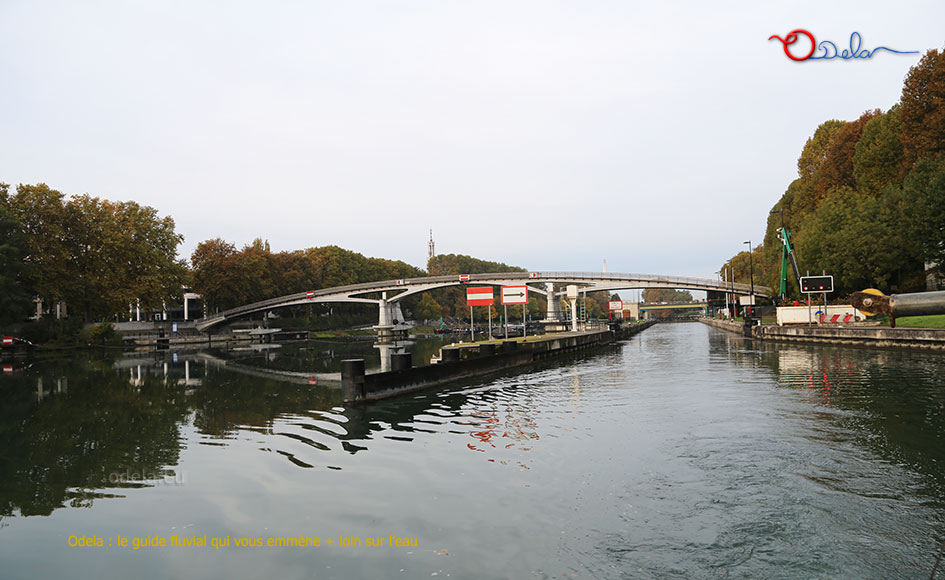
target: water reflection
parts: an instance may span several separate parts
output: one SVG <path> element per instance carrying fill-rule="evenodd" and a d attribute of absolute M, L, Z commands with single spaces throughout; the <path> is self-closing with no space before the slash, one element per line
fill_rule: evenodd
<path fill-rule="evenodd" d="M 875 348 L 776 342 L 747 339 L 730 333 L 714 332 L 709 336 L 712 354 L 741 366 L 769 372 L 778 386 L 803 394 L 816 408 L 810 416 L 830 424 L 820 431 L 840 444 L 852 444 L 875 453 L 892 464 L 906 466 L 924 475 L 923 492 L 934 498 L 945 498 L 945 367 L 945 357 L 940 353 L 898 348 Z"/>
<path fill-rule="evenodd" d="M 47 515 L 64 506 L 94 507 L 88 511 L 62 510 L 66 517 L 9 519 L 0 555 L 25 576 L 64 577 L 83 557 L 59 545 L 41 565 L 21 554 L 44 537 L 63 537 L 87 526 L 92 533 L 172 534 L 187 526 L 212 536 L 316 533 L 362 535 L 396 533 L 421 538 L 418 548 L 409 552 L 231 552 L 208 559 L 208 552 L 174 553 L 183 575 L 219 577 L 221 561 L 235 576 L 263 573 L 285 577 L 428 577 L 432 575 L 485 578 L 550 577 L 910 577 L 925 566 L 927 541 L 942 520 L 943 357 L 934 354 L 755 342 L 697 325 L 657 325 L 623 346 L 360 407 L 343 408 L 337 387 L 307 378 L 329 372 L 342 357 L 370 356 L 381 369 L 381 350 L 372 345 L 313 341 L 278 348 L 140 353 L 118 358 L 79 357 L 25 364 L 0 379 L 4 402 L 0 423 L 0 515 Z M 136 552 L 123 566 L 158 578 L 170 574 L 166 552 Z M 434 350 L 420 342 L 405 348 Z"/>
<path fill-rule="evenodd" d="M 118 494 L 100 494 L 93 490 L 153 485 L 155 481 L 174 476 L 180 448 L 179 426 L 189 411 L 182 386 L 152 376 L 139 367 L 128 369 L 116 369 L 109 360 L 86 359 L 36 365 L 3 380 L 4 403 L 0 413 L 0 515 L 48 515 L 61 506 L 88 507 L 95 498 Z"/>

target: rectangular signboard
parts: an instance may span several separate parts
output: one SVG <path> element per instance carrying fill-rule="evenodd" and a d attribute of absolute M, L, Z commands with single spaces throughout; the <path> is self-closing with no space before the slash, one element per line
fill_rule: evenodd
<path fill-rule="evenodd" d="M 503 286 L 501 289 L 501 304 L 505 305 L 524 304 L 528 304 L 528 289 L 527 285 L 517 285 L 515 286 Z"/>
<path fill-rule="evenodd" d="M 312 299 L 314 296 L 314 291 L 308 291 L 306 294 L 306 298 L 308 299 Z"/>
<path fill-rule="evenodd" d="M 623 309 L 623 306 L 622 301 L 617 300 L 619 301 L 609 301 L 608 304 L 608 309 L 611 311 L 619 311 Z"/>
<path fill-rule="evenodd" d="M 755 301 L 754 296 L 739 296 L 739 304 L 742 306 L 755 306 Z"/>
<path fill-rule="evenodd" d="M 13 344 L 13 337 L 5 336 L 7 337 L 3 337 L 3 346 L 12 346 Z"/>
<path fill-rule="evenodd" d="M 492 305 L 494 301 L 493 288 L 491 287 L 469 287 L 467 290 L 467 306 L 473 306 Z"/>
<path fill-rule="evenodd" d="M 829 276 L 815 276 L 801 277 L 800 281 L 801 285 L 801 292 L 806 293 L 833 293 L 833 275 Z"/>
<path fill-rule="evenodd" d="M 469 282 L 470 277 L 469 274 L 460 274 L 459 276 L 459 280 L 461 283 L 465 283 Z"/>

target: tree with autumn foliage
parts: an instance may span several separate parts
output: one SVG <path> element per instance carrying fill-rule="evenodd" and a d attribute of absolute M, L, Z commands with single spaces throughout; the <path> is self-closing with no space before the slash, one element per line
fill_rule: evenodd
<path fill-rule="evenodd" d="M 422 271 L 401 261 L 372 258 L 335 246 L 330 246 L 285 252 L 273 252 L 268 242 L 260 238 L 238 250 L 234 244 L 218 238 L 199 243 L 191 257 L 193 276 L 193 290 L 202 295 L 208 312 L 214 312 L 288 294 L 365 282 L 422 276 Z M 363 312 L 365 321 L 377 316 L 361 305 L 333 306 L 331 310 L 353 315 Z M 407 306 L 414 306 L 419 299 L 407 299 Z"/>
<path fill-rule="evenodd" d="M 924 158 L 933 158 L 945 152 L 945 51 L 930 50 L 922 58 L 918 64 L 911 68 L 905 79 L 901 99 L 901 138 L 903 145 L 903 175 L 909 171 L 915 163 Z"/>
<path fill-rule="evenodd" d="M 128 310 L 129 305 L 137 301 L 145 308 L 160 308 L 163 302 L 180 296 L 187 274 L 186 265 L 177 259 L 177 248 L 184 238 L 176 233 L 173 218 L 159 216 L 156 209 L 131 202 L 114 202 L 87 195 L 70 197 L 43 184 L 20 185 L 13 196 L 4 187 L 3 213 L 18 224 L 17 231 L 23 238 L 22 257 L 23 272 L 19 284 L 21 291 L 41 298 L 48 304 L 64 301 L 71 315 L 79 315 L 87 321 L 108 319 Z"/>
<path fill-rule="evenodd" d="M 943 163 L 945 156 L 945 51 L 932 50 L 926 53 L 905 79 L 900 102 L 884 113 L 874 108 L 853 121 L 829 120 L 820 125 L 806 143 L 798 158 L 798 175 L 772 209 L 779 211 L 769 216 L 763 245 L 753 253 L 756 281 L 773 288 L 778 288 L 782 247 L 777 234 L 783 220 L 790 233 L 801 272 L 833 274 L 837 295 L 874 286 L 888 293 L 918 291 L 925 288 L 925 263 L 932 263 L 940 270 L 945 262 L 945 187 Z M 746 256 L 739 255 L 725 264 L 734 267 L 737 282 L 747 281 Z M 795 284 L 789 283 L 789 293 L 798 296 Z"/>

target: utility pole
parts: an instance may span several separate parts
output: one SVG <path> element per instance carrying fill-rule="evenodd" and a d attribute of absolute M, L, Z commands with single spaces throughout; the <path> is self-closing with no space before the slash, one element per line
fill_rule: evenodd
<path fill-rule="evenodd" d="M 751 318 L 752 310 L 752 306 L 754 303 L 753 273 L 752 248 L 750 240 L 743 242 L 748 245 L 749 249 L 750 273 L 750 299 L 748 309 L 748 314 Z"/>

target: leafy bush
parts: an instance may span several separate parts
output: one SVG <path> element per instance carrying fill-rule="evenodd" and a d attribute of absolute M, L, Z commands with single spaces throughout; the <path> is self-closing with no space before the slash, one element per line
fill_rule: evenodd
<path fill-rule="evenodd" d="M 104 322 L 93 326 L 87 332 L 89 342 L 96 344 L 107 345 L 119 345 L 123 344 L 123 340 L 121 334 L 117 332 L 111 323 Z"/>

